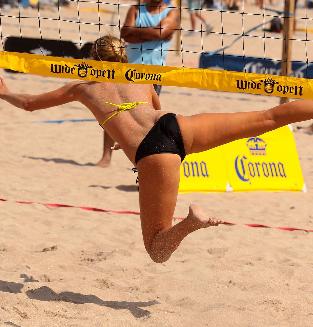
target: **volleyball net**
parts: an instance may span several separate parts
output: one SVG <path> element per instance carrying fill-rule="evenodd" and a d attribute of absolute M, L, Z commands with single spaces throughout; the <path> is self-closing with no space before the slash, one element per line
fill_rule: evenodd
<path fill-rule="evenodd" d="M 284 3 L 279 3 L 258 5 L 253 2 L 233 2 L 217 0 L 207 1 L 196 0 L 188 1 L 171 1 L 167 6 L 179 9 L 179 23 L 168 49 L 160 51 L 166 51 L 167 59 L 165 66 L 136 65 L 93 61 L 88 59 L 91 44 L 99 37 L 109 34 L 119 37 L 127 12 L 131 5 L 136 5 L 138 1 L 118 0 L 110 1 L 69 0 L 2 0 L 0 11 L 0 68 L 45 76 L 115 82 L 148 83 L 201 88 L 219 91 L 242 92 L 296 98 L 312 98 L 313 90 L 311 61 L 312 52 L 313 10 L 309 8 L 309 2 L 303 3 L 299 2 L 296 12 L 296 28 L 291 37 L 292 43 L 292 76 L 279 76 L 281 67 L 283 42 L 283 33 L 274 33 L 287 16 L 290 20 L 293 14 L 284 11 Z M 192 29 L 191 18 L 192 14 L 197 24 Z"/>

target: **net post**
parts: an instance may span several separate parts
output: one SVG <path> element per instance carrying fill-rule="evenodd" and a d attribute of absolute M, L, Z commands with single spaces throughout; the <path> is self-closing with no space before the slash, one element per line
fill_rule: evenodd
<path fill-rule="evenodd" d="M 285 0 L 284 11 L 283 34 L 282 58 L 281 69 L 281 76 L 289 76 L 292 70 L 291 64 L 292 48 L 292 41 L 294 25 L 295 4 L 295 0 Z M 280 98 L 280 104 L 286 103 L 289 101 L 288 98 Z"/>

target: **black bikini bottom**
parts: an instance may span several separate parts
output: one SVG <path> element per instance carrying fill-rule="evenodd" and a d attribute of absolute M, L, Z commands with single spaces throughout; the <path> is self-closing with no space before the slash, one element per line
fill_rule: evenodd
<path fill-rule="evenodd" d="M 180 129 L 176 119 L 176 115 L 172 113 L 167 113 L 160 118 L 151 129 L 140 144 L 137 150 L 135 158 L 136 163 L 143 158 L 154 154 L 171 153 L 179 155 L 182 162 L 186 155 Z"/>

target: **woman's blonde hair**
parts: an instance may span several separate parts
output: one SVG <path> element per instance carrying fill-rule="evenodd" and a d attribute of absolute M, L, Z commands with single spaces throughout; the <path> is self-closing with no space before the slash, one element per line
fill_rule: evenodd
<path fill-rule="evenodd" d="M 128 62 L 124 41 L 121 40 L 111 35 L 107 35 L 100 38 L 96 40 L 92 46 L 90 55 L 93 59 L 102 61 L 121 62 Z"/>

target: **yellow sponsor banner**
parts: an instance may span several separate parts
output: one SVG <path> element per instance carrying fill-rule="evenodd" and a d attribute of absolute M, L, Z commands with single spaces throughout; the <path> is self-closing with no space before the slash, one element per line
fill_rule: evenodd
<path fill-rule="evenodd" d="M 264 134 L 258 137 L 240 140 L 231 143 L 231 150 L 229 154 L 229 166 L 230 164 L 229 183 L 234 191 L 261 190 L 276 190 L 299 191 L 304 189 L 304 181 L 293 135 L 289 127 L 287 126 Z"/>
<path fill-rule="evenodd" d="M 166 66 L 140 65 L 89 60 L 73 59 L 22 53 L 6 52 L 0 52 L 0 68 L 4 68 L 27 73 L 60 78 L 80 79 L 91 81 L 129 83 L 156 84 L 182 87 L 199 88 L 218 91 L 238 92 L 294 98 L 312 99 L 313 95 L 313 81 L 308 79 L 260 74 L 222 71 L 192 68 L 182 68 Z"/>
<path fill-rule="evenodd" d="M 276 191 L 302 191 L 305 187 L 300 164 L 293 135 L 289 127 L 286 126 L 274 131 L 255 137 L 235 141 L 215 149 L 190 156 L 187 156 L 181 167 L 181 173 L 180 192 L 233 191 L 255 191 L 259 190 Z M 204 171 L 200 163 L 205 162 L 206 168 Z"/>
<path fill-rule="evenodd" d="M 179 190 L 181 192 L 206 192 L 210 191 L 217 192 L 222 192 L 226 191 L 227 181 L 228 183 L 228 177 L 225 170 L 227 165 L 226 165 L 224 160 L 225 156 L 225 151 L 228 152 L 227 149 L 228 145 L 215 148 L 209 151 L 188 155 L 182 163 L 180 167 L 180 177 L 181 175 Z"/>

